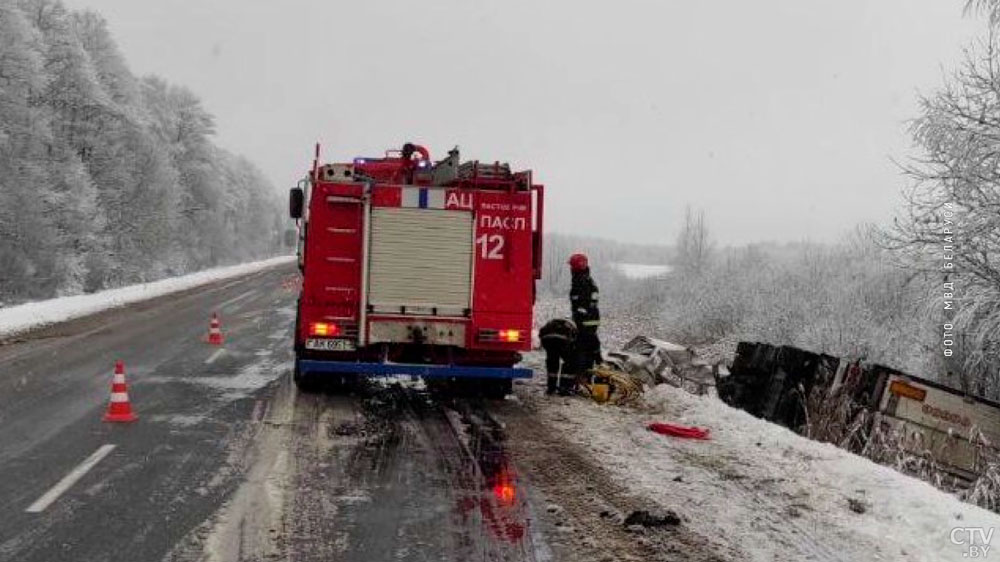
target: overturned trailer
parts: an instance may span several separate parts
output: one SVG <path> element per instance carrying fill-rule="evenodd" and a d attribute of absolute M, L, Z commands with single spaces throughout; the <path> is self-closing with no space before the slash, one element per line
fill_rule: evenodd
<path fill-rule="evenodd" d="M 998 458 L 1000 439 L 1000 403 L 967 394 L 943 384 L 907 374 L 886 366 L 842 359 L 789 346 L 775 346 L 763 343 L 739 342 L 729 376 L 718 378 L 716 385 L 719 397 L 728 404 L 743 409 L 756 416 L 785 426 L 811 437 L 835 442 L 857 452 L 878 432 L 895 436 L 893 441 L 900 449 L 929 459 L 954 476 L 968 480 L 981 473 L 989 460 Z M 837 423 L 823 413 L 836 412 L 846 420 L 840 433 L 818 425 Z"/>

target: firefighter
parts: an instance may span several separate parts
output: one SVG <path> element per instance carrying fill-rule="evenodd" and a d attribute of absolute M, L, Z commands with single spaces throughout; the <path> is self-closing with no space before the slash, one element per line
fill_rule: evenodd
<path fill-rule="evenodd" d="M 572 278 L 570 296 L 573 320 L 578 328 L 578 333 L 575 349 L 577 357 L 576 367 L 578 373 L 584 373 L 593 368 L 594 364 L 602 361 L 601 346 L 597 333 L 600 322 L 600 313 L 598 307 L 599 291 L 590 274 L 589 264 L 587 256 L 581 253 L 576 253 L 570 257 L 568 263 L 571 270 Z"/>
<path fill-rule="evenodd" d="M 553 319 L 539 329 L 539 336 L 542 345 L 546 352 L 547 394 L 553 394 L 558 390 L 560 394 L 566 395 L 572 392 L 576 382 L 576 375 L 574 346 L 577 335 L 577 327 L 570 319 Z"/>

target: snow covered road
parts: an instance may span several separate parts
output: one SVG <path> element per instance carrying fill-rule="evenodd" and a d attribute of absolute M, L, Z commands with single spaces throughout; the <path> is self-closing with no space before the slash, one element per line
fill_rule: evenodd
<path fill-rule="evenodd" d="M 351 395 L 299 394 L 289 379 L 297 276 L 290 265 L 279 265 L 35 330 L 0 345 L 0 541 L 0 562 L 117 561 L 125 551 L 136 561 L 351 560 L 685 561 L 708 562 L 792 560 L 845 561 L 942 561 L 967 559 L 968 544 L 955 544 L 952 529 L 1000 528 L 1000 516 L 963 504 L 925 484 L 825 445 L 815 443 L 716 402 L 662 386 L 648 395 L 648 403 L 638 410 L 599 406 L 581 398 L 545 398 L 540 378 L 516 386 L 516 396 L 502 403 L 434 395 L 409 382 L 364 384 Z M 108 399 L 111 366 L 116 359 L 124 359 L 138 423 L 114 426 L 99 421 Z M 654 420 L 711 427 L 711 442 L 679 441 L 645 431 L 644 424 Z M 202 342 L 212 311 L 220 312 L 227 343 L 220 349 Z M 671 511 L 679 516 L 677 523 L 655 523 Z"/>
<path fill-rule="evenodd" d="M 528 497 L 503 449 L 502 439 L 481 402 L 437 403 L 419 388 L 364 385 L 353 396 L 300 395 L 291 383 L 291 344 L 297 276 L 293 267 L 281 264 L 234 279 L 222 280 L 28 332 L 0 345 L 0 506 L 0 562 L 18 562 L 158 560 L 551 560 L 532 521 Z M 117 358 L 126 362 L 130 398 L 140 420 L 131 424 L 105 424 L 100 420 L 108 400 L 112 366 Z M 211 313 L 219 311 L 226 340 L 221 350 L 203 342 Z"/>

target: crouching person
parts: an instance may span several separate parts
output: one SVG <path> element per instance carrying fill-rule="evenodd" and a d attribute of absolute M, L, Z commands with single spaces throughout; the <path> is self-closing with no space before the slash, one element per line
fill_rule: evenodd
<path fill-rule="evenodd" d="M 572 393 L 575 388 L 577 374 L 575 344 L 577 336 L 577 327 L 573 321 L 566 319 L 554 319 L 545 324 L 539 331 L 539 337 L 546 354 L 547 387 L 546 394 L 552 394 L 558 391 L 562 396 Z"/>

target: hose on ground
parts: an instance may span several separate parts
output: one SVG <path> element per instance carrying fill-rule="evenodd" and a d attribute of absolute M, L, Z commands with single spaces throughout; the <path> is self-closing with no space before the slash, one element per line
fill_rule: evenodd
<path fill-rule="evenodd" d="M 618 405 L 628 404 L 637 401 L 643 391 L 643 386 L 641 381 L 627 373 L 616 369 L 608 365 L 600 365 L 593 368 L 589 373 L 593 376 L 606 378 L 611 388 L 609 402 Z M 592 398 L 592 390 L 589 384 L 580 385 L 582 393 Z"/>

